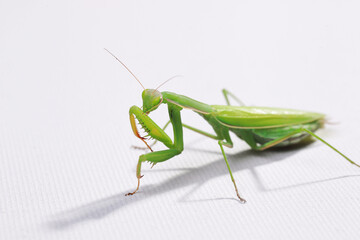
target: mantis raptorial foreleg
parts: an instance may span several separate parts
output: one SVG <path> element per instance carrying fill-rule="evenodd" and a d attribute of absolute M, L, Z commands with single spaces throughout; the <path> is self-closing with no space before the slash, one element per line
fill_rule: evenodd
<path fill-rule="evenodd" d="M 137 130 L 134 115 L 136 118 L 147 133 L 153 138 L 161 142 L 170 149 L 165 150 L 148 153 L 140 156 L 138 161 L 136 174 L 138 181 L 137 187 L 134 192 L 129 193 L 125 195 L 131 195 L 135 194 L 138 190 L 140 185 L 141 171 L 141 166 L 143 161 L 148 161 L 154 165 L 159 162 L 165 161 L 181 153 L 183 149 L 183 139 L 182 126 L 180 112 L 181 108 L 175 105 L 169 104 L 168 108 L 171 124 L 172 122 L 174 133 L 174 143 L 170 138 L 157 124 L 138 107 L 134 106 L 130 108 L 130 120 L 133 131 L 135 135 L 139 138 L 152 150 L 146 142 L 144 137 L 140 136 L 139 132 Z"/>
<path fill-rule="evenodd" d="M 148 153 L 140 156 L 138 161 L 136 174 L 138 181 L 138 185 L 134 192 L 131 192 L 125 195 L 133 195 L 138 191 L 140 184 L 142 162 L 148 161 L 154 164 L 165 161 L 181 153 L 183 149 L 183 139 L 182 126 L 203 135 L 214 139 L 219 140 L 219 144 L 225 161 L 230 174 L 231 179 L 234 185 L 237 196 L 242 202 L 246 202 L 246 200 L 240 197 L 231 169 L 224 151 L 223 146 L 231 147 L 233 146 L 228 129 L 222 131 L 222 134 L 225 139 L 225 141 L 218 139 L 223 139 L 216 135 L 211 134 L 185 124 L 182 125 L 180 113 L 181 108 L 170 103 L 168 106 L 170 121 L 172 123 L 174 132 L 174 143 L 170 142 L 172 141 L 164 131 L 168 124 L 162 129 L 149 117 L 141 111 L 142 110 L 134 105 L 130 110 L 130 116 L 132 128 L 136 136 L 145 142 L 146 145 L 152 150 L 146 142 L 143 137 L 141 137 L 137 130 L 133 116 L 134 115 L 147 133 L 157 141 L 161 141 L 170 149 L 166 150 Z"/>
<path fill-rule="evenodd" d="M 132 146 L 132 148 L 143 150 L 145 150 L 149 148 L 151 149 L 158 141 L 156 138 L 155 141 L 149 145 L 146 143 L 147 147 Z M 167 127 L 168 127 L 171 122 L 171 120 L 169 120 L 164 126 L 162 129 L 164 131 L 165 131 Z"/>
<path fill-rule="evenodd" d="M 182 124 L 183 127 L 193 131 L 202 135 L 216 140 L 220 140 L 221 139 L 217 136 L 213 134 L 205 132 L 205 131 L 195 128 L 186 124 Z M 171 121 L 169 120 L 164 126 L 162 129 L 164 132 L 169 125 Z M 144 147 L 133 146 L 133 148 L 145 150 L 148 148 Z M 159 140 L 155 140 L 152 144 L 148 145 L 150 146 L 150 148 L 154 146 L 158 141 Z"/>

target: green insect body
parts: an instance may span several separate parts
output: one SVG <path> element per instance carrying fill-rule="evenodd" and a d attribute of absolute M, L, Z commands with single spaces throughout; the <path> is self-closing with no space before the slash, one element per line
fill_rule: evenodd
<path fill-rule="evenodd" d="M 157 90 L 162 84 L 156 89 L 146 89 L 131 71 L 112 53 L 105 49 L 129 71 L 140 84 L 143 88 L 142 96 L 143 104 L 142 108 L 133 105 L 129 110 L 131 127 L 135 136 L 142 140 L 151 151 L 151 152 L 139 156 L 136 173 L 138 184 L 134 192 L 129 193 L 125 195 L 134 195 L 138 190 L 140 185 L 141 171 L 142 163 L 146 161 L 154 165 L 167 160 L 181 153 L 184 149 L 183 138 L 183 127 L 218 141 L 222 153 L 237 195 L 241 202 L 247 202 L 239 194 L 233 175 L 224 150 L 223 146 L 233 148 L 233 143 L 230 137 L 230 132 L 232 132 L 241 139 L 245 141 L 252 149 L 260 151 L 273 147 L 284 147 L 296 144 L 311 136 L 321 141 L 348 161 L 360 168 L 360 166 L 351 160 L 346 156 L 314 133 L 318 129 L 324 125 L 325 114 L 297 110 L 265 107 L 255 107 L 245 106 L 236 96 L 224 89 L 223 92 L 227 105 L 209 105 L 185 96 L 170 92 L 160 92 Z M 189 109 L 201 115 L 212 127 L 215 134 L 208 133 L 183 123 L 180 115 L 182 109 Z M 161 129 L 147 114 L 157 109 L 162 104 L 167 104 L 170 121 Z M 153 144 L 159 141 L 165 145 L 168 149 L 154 152 L 151 147 L 146 141 L 148 137 L 156 140 Z M 173 140 L 168 136 L 164 130 L 170 123 L 172 124 L 174 136 Z M 142 128 L 149 135 L 145 136 L 141 136 L 137 128 L 135 119 L 137 119 Z M 230 106 L 229 97 L 231 97 L 238 102 L 240 106 Z"/>
<path fill-rule="evenodd" d="M 309 134 L 305 132 L 293 133 L 303 128 L 313 132 L 320 128 L 323 124 L 324 118 L 324 114 L 313 113 L 295 110 L 263 107 L 230 106 L 212 105 L 212 111 L 209 116 L 202 114 L 205 119 L 209 121 L 214 128 L 228 127 L 230 131 L 236 134 L 240 138 L 248 143 L 251 148 L 256 149 L 260 146 L 290 134 L 291 136 L 277 144 L 271 145 L 276 147 L 294 144 L 299 142 L 309 135 Z M 212 122 L 215 122 L 213 126 Z M 208 120 L 213 119 L 212 121 Z"/>
<path fill-rule="evenodd" d="M 179 154 L 183 151 L 183 127 L 217 140 L 221 150 L 237 195 L 241 202 L 247 202 L 239 194 L 223 146 L 230 147 L 234 147 L 229 133 L 232 132 L 247 143 L 254 150 L 264 150 L 271 147 L 284 147 L 298 143 L 309 136 L 313 136 L 327 145 L 342 156 L 351 163 L 359 166 L 343 154 L 319 137 L 313 133 L 323 126 L 325 115 L 318 113 L 289 109 L 262 107 L 236 106 L 224 105 L 210 105 L 197 101 L 186 96 L 179 95 L 171 92 L 162 92 L 152 89 L 145 89 L 142 94 L 143 101 L 143 105 L 142 109 L 136 106 L 132 106 L 129 111 L 131 124 L 134 134 L 144 142 L 151 151 L 151 152 L 140 156 L 138 161 L 137 170 L 138 185 L 135 191 L 126 195 L 132 195 L 139 189 L 141 174 L 141 166 L 142 162 L 147 161 L 154 165 L 167 160 Z M 180 112 L 184 109 L 189 109 L 201 115 L 212 127 L 216 134 L 211 134 L 182 123 Z M 167 104 L 170 121 L 173 127 L 174 137 L 173 142 L 170 138 L 164 131 L 168 124 L 162 129 L 147 115 L 156 109 L 162 104 Z M 136 127 L 135 117 L 148 135 L 147 136 L 163 143 L 169 149 L 154 152 L 147 143 L 145 137 L 141 137 Z M 226 90 L 222 91 L 228 103 L 228 95 L 233 96 L 236 101 L 238 99 Z"/>

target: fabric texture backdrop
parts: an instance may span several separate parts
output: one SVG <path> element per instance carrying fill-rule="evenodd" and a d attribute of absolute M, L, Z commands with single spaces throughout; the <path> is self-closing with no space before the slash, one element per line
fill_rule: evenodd
<path fill-rule="evenodd" d="M 144 145 L 132 134 L 127 110 L 133 105 L 141 106 L 141 87 L 130 74 L 102 48 L 107 48 L 127 64 L 147 88 L 154 88 L 173 75 L 184 75 L 169 82 L 159 89 L 176 92 L 210 104 L 226 104 L 220 90 L 225 87 L 250 106 L 264 106 L 300 109 L 325 113 L 331 123 L 317 133 L 359 164 L 360 108 L 360 28 L 359 1 L 231 1 L 50 1 L 3 1 L 0 7 L 0 239 L 272 239 L 357 239 L 360 235 L 360 169 L 352 165 L 319 141 L 289 149 L 255 152 L 233 135 L 234 149 L 225 149 L 241 195 L 247 200 L 247 204 L 240 204 L 236 197 L 227 169 L 217 142 L 184 129 L 185 150 L 182 154 L 151 169 L 148 164 L 143 164 L 143 177 L 139 193 L 128 198 L 123 195 L 136 187 L 135 167 L 141 151 L 130 147 Z M 212 128 L 196 114 L 184 109 L 182 115 L 183 122 L 210 132 Z M 166 107 L 162 106 L 151 116 L 161 127 L 169 119 Z M 159 143 L 155 149 L 165 149 Z M 167 132 L 172 136 L 170 127 Z"/>

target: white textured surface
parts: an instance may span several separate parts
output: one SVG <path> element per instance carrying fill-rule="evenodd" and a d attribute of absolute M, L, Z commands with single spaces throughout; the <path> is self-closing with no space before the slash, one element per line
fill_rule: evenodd
<path fill-rule="evenodd" d="M 319 142 L 283 151 L 252 152 L 247 145 L 234 137 L 235 149 L 226 149 L 240 192 L 249 201 L 244 206 L 237 201 L 219 148 L 216 142 L 185 130 L 185 151 L 181 155 L 150 170 L 146 163 L 140 192 L 131 198 L 123 195 L 136 187 L 135 168 L 139 151 L 130 149 L 130 145 L 142 145 L 132 134 L 128 120 L 128 109 L 132 104 L 141 105 L 141 88 L 123 68 L 102 49 L 108 48 L 121 58 L 138 76 L 146 87 L 154 87 L 171 76 L 181 74 L 184 78 L 175 79 L 162 88 L 192 97 L 207 103 L 220 104 L 225 102 L 220 92 L 221 87 L 228 88 L 248 104 L 304 109 L 323 112 L 340 124 L 329 126 L 318 134 L 359 163 L 360 109 L 360 28 L 359 1 L 301 1 L 296 4 L 285 1 L 124 1 L 49 1 L 1 1 L 0 7 L 0 239 L 220 239 L 358 239 L 360 235 L 360 169 L 350 165 L 338 155 Z M 208 126 L 195 114 L 183 111 L 183 121 L 209 131 Z M 167 121 L 166 107 L 150 115 L 161 125 Z"/>

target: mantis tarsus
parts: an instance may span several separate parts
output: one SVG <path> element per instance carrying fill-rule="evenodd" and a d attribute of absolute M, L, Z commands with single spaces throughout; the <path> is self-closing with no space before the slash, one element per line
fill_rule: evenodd
<path fill-rule="evenodd" d="M 360 168 L 360 166 L 351 160 L 337 149 L 315 134 L 314 132 L 323 126 L 325 121 L 325 115 L 319 113 L 288 109 L 246 106 L 235 96 L 223 88 L 222 92 L 228 105 L 209 105 L 185 96 L 170 92 L 160 92 L 156 89 L 146 89 L 131 71 L 114 55 L 105 49 L 114 57 L 131 73 L 144 89 L 142 93 L 143 106 L 140 108 L 134 105 L 129 109 L 131 127 L 135 136 L 142 140 L 151 152 L 139 156 L 136 173 L 138 184 L 134 192 L 129 193 L 125 195 L 134 195 L 138 190 L 140 185 L 141 171 L 141 166 L 143 162 L 148 161 L 154 165 L 160 162 L 163 162 L 181 153 L 184 147 L 183 140 L 183 127 L 218 141 L 219 146 L 222 153 L 237 195 L 241 202 L 245 204 L 246 200 L 240 196 L 228 161 L 223 146 L 232 148 L 233 144 L 229 133 L 231 132 L 247 143 L 252 149 L 260 151 L 273 147 L 283 147 L 296 144 L 311 136 L 321 141 L 339 154 L 348 161 Z M 215 134 L 208 133 L 198 129 L 182 123 L 180 114 L 182 109 L 188 109 L 197 113 L 205 119 L 212 127 Z M 162 129 L 147 115 L 156 109 L 162 104 L 168 105 L 169 121 Z M 152 138 L 156 141 L 162 142 L 168 149 L 154 152 L 151 147 L 146 141 L 146 137 Z M 170 123 L 172 124 L 174 136 L 174 141 L 169 137 L 164 130 Z M 135 120 L 136 118 L 148 136 L 141 136 L 137 129 Z M 241 105 L 239 106 L 230 106 L 229 97 L 231 97 Z"/>

